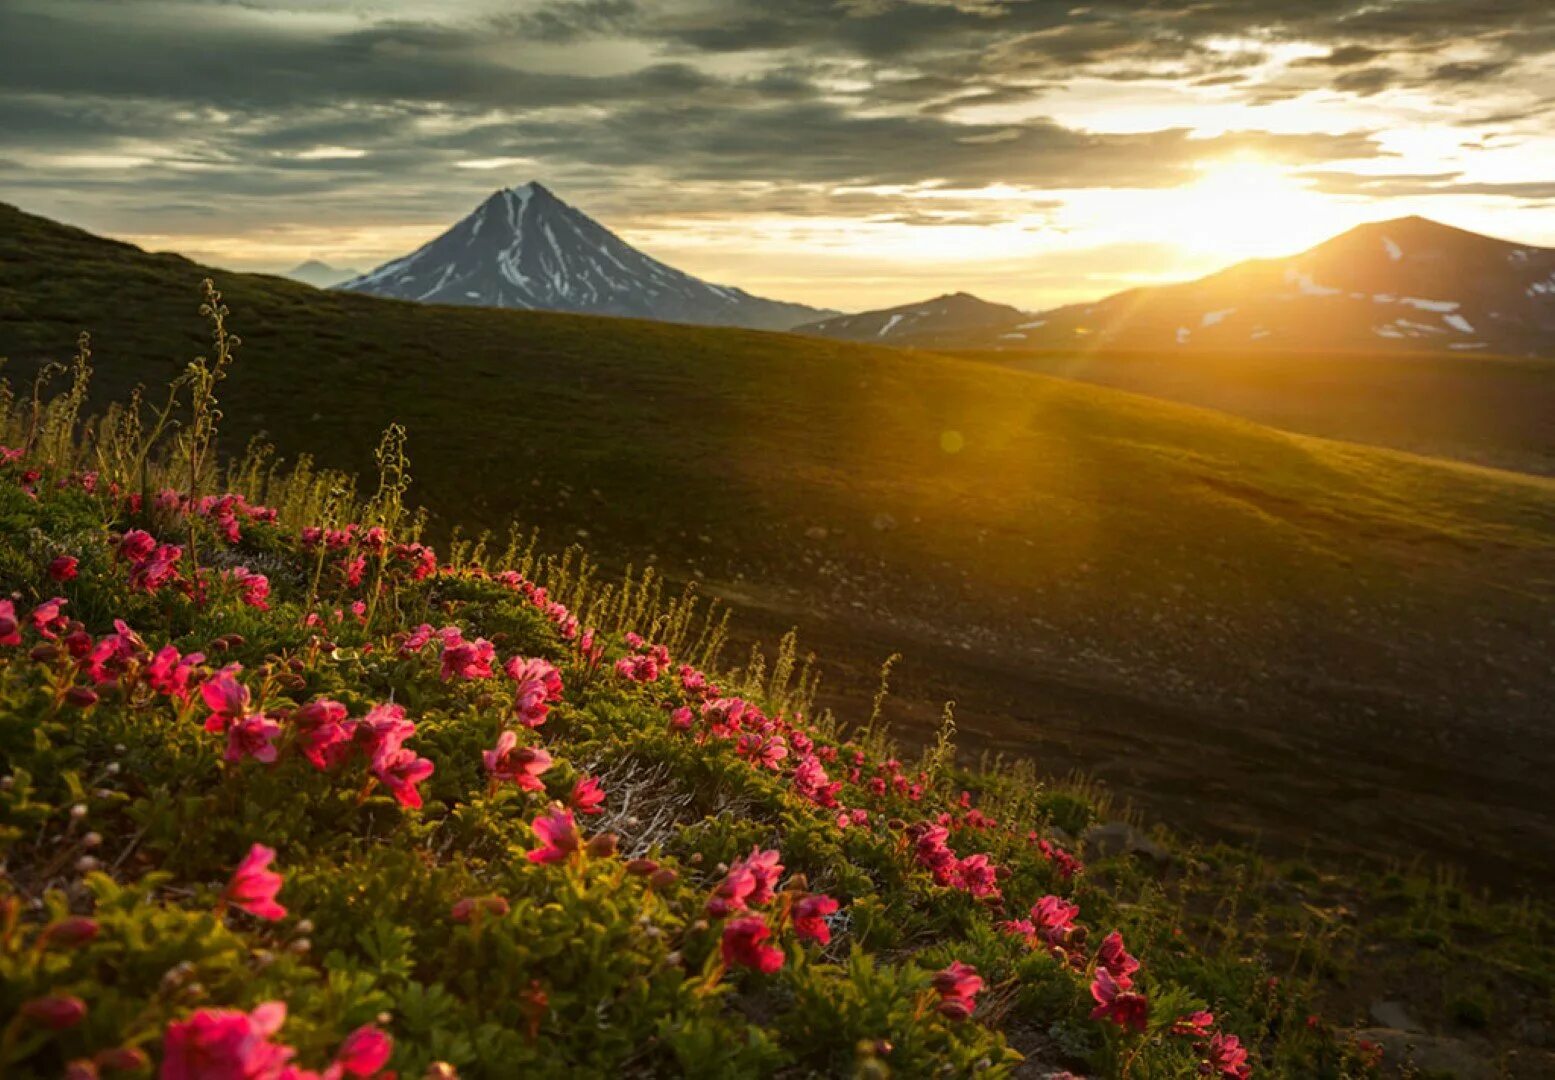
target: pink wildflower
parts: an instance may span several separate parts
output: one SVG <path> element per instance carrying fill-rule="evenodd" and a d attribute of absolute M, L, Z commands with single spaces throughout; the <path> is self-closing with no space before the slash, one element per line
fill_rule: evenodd
<path fill-rule="evenodd" d="M 1132 974 L 1140 968 L 1139 961 L 1126 951 L 1120 932 L 1114 931 L 1103 940 L 1097 951 L 1097 964 L 1108 971 L 1122 989 L 1129 989 L 1133 986 Z"/>
<path fill-rule="evenodd" d="M 63 583 L 75 579 L 78 575 L 78 561 L 75 557 L 68 555 L 61 555 L 50 562 L 47 571 L 50 578 L 55 581 Z"/>
<path fill-rule="evenodd" d="M 650 655 L 636 655 L 622 658 L 615 663 L 615 670 L 618 676 L 633 682 L 648 683 L 656 681 L 662 673 L 655 658 Z"/>
<path fill-rule="evenodd" d="M 120 538 L 117 551 L 119 556 L 133 565 L 138 565 L 144 562 L 157 547 L 157 542 L 150 534 L 142 530 L 131 530 Z"/>
<path fill-rule="evenodd" d="M 932 986 L 940 998 L 938 1010 L 941 1014 L 953 1020 L 964 1020 L 969 1018 L 975 1010 L 975 997 L 983 986 L 983 980 L 972 966 L 959 961 L 955 961 L 934 976 Z"/>
<path fill-rule="evenodd" d="M 1204 1049 L 1206 1070 L 1201 1068 L 1201 1072 L 1217 1073 L 1228 1080 L 1244 1080 L 1251 1075 L 1252 1068 L 1248 1061 L 1248 1052 L 1236 1035 L 1217 1033 L 1212 1036 Z"/>
<path fill-rule="evenodd" d="M 62 608 L 69 603 L 65 598 L 55 597 L 38 605 L 31 613 L 29 617 L 34 629 L 42 636 L 50 640 L 57 640 L 60 632 L 68 626 L 68 620 L 62 613 Z"/>
<path fill-rule="evenodd" d="M 346 585 L 353 588 L 359 586 L 362 582 L 366 566 L 366 558 L 361 555 L 343 557 L 337 564 Z"/>
<path fill-rule="evenodd" d="M 116 681 L 132 662 L 145 654 L 146 648 L 139 636 L 122 620 L 115 620 L 115 633 L 105 636 L 92 646 L 83 665 L 89 677 L 99 686 Z"/>
<path fill-rule="evenodd" d="M 1090 1014 L 1091 1019 L 1106 1019 L 1125 1029 L 1143 1033 L 1146 1029 L 1148 1018 L 1148 1002 L 1145 996 L 1120 984 L 1106 968 L 1096 968 L 1090 991 L 1097 1004 Z"/>
<path fill-rule="evenodd" d="M 21 643 L 21 639 L 18 622 L 13 601 L 6 599 L 0 599 L 0 646 L 15 646 Z"/>
<path fill-rule="evenodd" d="M 419 809 L 424 803 L 417 786 L 435 771 L 434 763 L 417 755 L 414 751 L 404 748 L 398 748 L 391 751 L 380 752 L 373 758 L 372 771 L 378 780 L 402 806 L 412 809 Z"/>
<path fill-rule="evenodd" d="M 729 966 L 750 968 L 765 974 L 774 973 L 783 966 L 785 956 L 780 948 L 767 942 L 772 932 L 760 916 L 748 916 L 729 921 L 724 927 L 721 943 L 721 952 L 724 963 Z"/>
<path fill-rule="evenodd" d="M 200 692 L 205 705 L 212 710 L 204 723 L 205 730 L 212 732 L 223 732 L 249 712 L 250 698 L 248 689 L 236 680 L 236 675 L 241 669 L 240 665 L 234 664 L 223 669 L 201 685 Z"/>
<path fill-rule="evenodd" d="M 275 898 L 283 883 L 281 874 L 268 869 L 276 854 L 274 849 L 255 843 L 236 870 L 223 895 L 225 901 L 259 918 L 274 921 L 286 916 L 286 908 L 277 902 Z"/>
<path fill-rule="evenodd" d="M 603 813 L 601 806 L 606 799 L 606 795 L 598 779 L 592 776 L 580 778 L 575 784 L 569 796 L 569 806 L 576 812 L 588 815 L 595 815 Z"/>
<path fill-rule="evenodd" d="M 393 1042 L 389 1036 L 372 1025 L 367 1025 L 353 1031 L 346 1039 L 336 1054 L 335 1063 L 347 1074 L 357 1077 L 371 1077 L 385 1067 L 392 1052 Z"/>
<path fill-rule="evenodd" d="M 157 692 L 181 702 L 189 696 L 189 680 L 194 670 L 204 659 L 204 655 L 196 652 L 182 657 L 174 645 L 167 645 L 155 654 L 145 670 L 147 683 Z"/>
<path fill-rule="evenodd" d="M 285 1003 L 274 1001 L 263 1004 L 249 1013 L 227 1009 L 201 1009 L 185 1020 L 170 1023 L 165 1034 L 161 1080 L 267 1080 L 281 1077 L 293 1053 L 290 1048 L 269 1041 L 284 1023 L 286 1011 Z"/>
<path fill-rule="evenodd" d="M 552 757 L 541 747 L 518 747 L 516 733 L 510 730 L 503 730 L 494 750 L 483 751 L 484 767 L 493 780 L 509 780 L 525 791 L 540 792 L 545 790 L 538 776 L 551 767 Z"/>
<path fill-rule="evenodd" d="M 252 572 L 243 567 L 236 567 L 230 573 L 230 579 L 240 590 L 243 603 L 258 610 L 268 610 L 269 606 L 267 601 L 270 591 L 270 583 L 265 575 Z"/>
<path fill-rule="evenodd" d="M 261 763 L 270 764 L 276 760 L 278 752 L 274 742 L 281 731 L 281 725 L 261 714 L 252 714 L 229 725 L 227 732 L 228 739 L 224 760 L 235 763 L 246 757 L 252 757 Z"/>
<path fill-rule="evenodd" d="M 542 846 L 528 853 L 527 857 L 531 862 L 539 864 L 550 864 L 564 861 L 580 847 L 581 839 L 571 811 L 557 808 L 534 819 L 531 827 Z"/>
<path fill-rule="evenodd" d="M 957 877 L 962 888 L 975 898 L 998 898 L 1001 894 L 997 881 L 997 869 L 989 860 L 987 854 L 977 853 L 961 859 L 957 867 Z"/>
<path fill-rule="evenodd" d="M 1180 1017 L 1173 1023 L 1171 1030 L 1172 1035 L 1196 1037 L 1207 1035 L 1213 1027 L 1215 1022 L 1214 1015 L 1207 1011 L 1199 1010 Z"/>
<path fill-rule="evenodd" d="M 414 722 L 406 719 L 404 707 L 394 703 L 383 703 L 373 708 L 353 729 L 354 737 L 362 743 L 369 757 L 374 759 L 398 751 L 405 740 L 414 735 L 416 728 Z"/>
<path fill-rule="evenodd" d="M 821 894 L 813 894 L 803 898 L 796 903 L 793 910 L 793 923 L 796 934 L 803 940 L 812 940 L 822 945 L 828 944 L 831 939 L 831 931 L 825 917 L 837 911 L 839 906 L 837 901 L 829 896 Z"/>
<path fill-rule="evenodd" d="M 472 643 L 458 639 L 445 642 L 441 660 L 441 678 L 445 681 L 455 678 L 467 680 L 490 678 L 493 674 L 492 663 L 495 658 L 495 646 L 490 642 L 480 638 Z"/>
<path fill-rule="evenodd" d="M 410 632 L 400 647 L 401 654 L 407 656 L 418 652 L 434 638 L 435 632 L 429 624 L 423 623 Z"/>
<path fill-rule="evenodd" d="M 749 871 L 754 879 L 754 887 L 749 896 L 749 902 L 758 906 L 771 902 L 775 894 L 775 889 L 784 868 L 780 861 L 781 855 L 777 849 L 762 850 L 756 846 L 747 857 L 735 865 Z"/>
<path fill-rule="evenodd" d="M 346 706 L 326 698 L 319 698 L 295 710 L 291 715 L 291 721 L 299 730 L 297 744 L 309 761 L 319 770 L 331 768 L 343 761 L 350 748 L 353 728 L 349 723 Z"/>
<path fill-rule="evenodd" d="M 1048 945 L 1060 947 L 1064 946 L 1076 929 L 1074 922 L 1079 913 L 1079 906 L 1049 894 L 1041 898 L 1032 907 L 1030 913 L 1035 923 L 1039 937 Z"/>
<path fill-rule="evenodd" d="M 715 889 L 707 904 L 707 911 L 710 916 L 718 918 L 747 909 L 747 902 L 756 887 L 756 876 L 744 863 L 736 862 L 728 871 L 725 877 Z"/>
<path fill-rule="evenodd" d="M 750 732 L 741 737 L 736 747 L 736 751 L 740 756 L 749 758 L 753 766 L 764 767 L 774 771 L 778 769 L 782 760 L 788 755 L 788 748 L 781 737 L 767 737 L 758 732 Z"/>
<path fill-rule="evenodd" d="M 553 665 L 542 659 L 526 659 L 516 656 L 506 662 L 503 668 L 516 685 L 513 709 L 515 715 L 525 726 L 533 728 L 543 724 L 549 711 L 549 704 L 560 700 L 563 692 L 563 683 L 559 672 Z"/>
<path fill-rule="evenodd" d="M 177 576 L 176 565 L 182 558 L 183 550 L 179 545 L 158 545 L 145 559 L 134 564 L 130 577 L 131 588 L 147 592 L 155 592 Z"/>

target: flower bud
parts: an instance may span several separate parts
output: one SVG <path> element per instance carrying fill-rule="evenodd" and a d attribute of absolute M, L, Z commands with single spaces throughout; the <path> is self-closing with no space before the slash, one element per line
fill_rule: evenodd
<path fill-rule="evenodd" d="M 66 693 L 64 697 L 65 702 L 75 708 L 87 709 L 95 705 L 99 699 L 98 694 L 92 689 L 82 686 L 73 686 Z"/>
<path fill-rule="evenodd" d="M 40 947 L 56 946 L 72 948 L 88 943 L 96 937 L 100 928 L 96 920 L 87 917 L 73 916 L 57 921 L 45 928 L 39 939 Z"/>
<path fill-rule="evenodd" d="M 586 845 L 586 849 L 589 856 L 595 858 L 607 858 L 613 856 L 617 849 L 618 839 L 615 834 L 603 833 L 590 838 Z"/>
<path fill-rule="evenodd" d="M 20 1014 L 33 1023 L 51 1030 L 64 1030 L 78 1025 L 84 1018 L 87 1012 L 87 1005 L 80 999 L 70 995 L 48 995 L 23 1003 Z"/>
<path fill-rule="evenodd" d="M 652 874 L 649 880 L 651 886 L 657 889 L 665 889 L 673 885 L 678 878 L 678 874 L 671 868 L 660 868 Z"/>
<path fill-rule="evenodd" d="M 659 868 L 659 864 L 654 860 L 647 858 L 630 859 L 626 864 L 627 872 L 635 876 L 647 876 L 655 873 Z"/>

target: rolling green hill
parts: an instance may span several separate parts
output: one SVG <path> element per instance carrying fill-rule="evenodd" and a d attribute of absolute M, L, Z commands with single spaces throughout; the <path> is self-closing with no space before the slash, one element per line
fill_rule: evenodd
<path fill-rule="evenodd" d="M 1518 881 L 1555 875 L 1555 829 L 1544 792 L 1555 739 L 1544 722 L 1555 679 L 1548 646 L 1555 623 L 1555 482 L 1291 435 L 1214 413 L 951 358 L 767 334 L 560 315 L 421 306 L 325 292 L 273 278 L 214 272 L 173 256 L 151 255 L 7 209 L 0 212 L 0 353 L 19 363 L 67 355 L 78 329 L 91 330 L 104 391 L 159 384 L 202 345 L 197 284 L 212 273 L 224 289 L 244 344 L 223 393 L 226 446 L 262 433 L 286 455 L 313 449 L 327 464 L 362 470 L 381 427 L 395 419 L 408 426 L 417 497 L 448 523 L 501 529 L 510 518 L 545 523 L 552 547 L 573 540 L 705 585 L 743 607 L 742 626 L 772 632 L 796 625 L 829 656 L 835 695 L 869 694 L 880 658 L 904 651 L 902 721 L 926 731 L 950 697 L 972 742 L 1039 755 L 1049 770 L 1081 766 L 1189 826 L 1352 850 L 1448 857 Z"/>
<path fill-rule="evenodd" d="M 1063 377 L 1219 410 L 1291 431 L 1358 442 L 1542 475 L 1555 475 L 1555 359 L 1431 353 L 1238 352 L 1205 353 L 1073 350 L 1057 351 L 956 353 L 1023 371 Z"/>

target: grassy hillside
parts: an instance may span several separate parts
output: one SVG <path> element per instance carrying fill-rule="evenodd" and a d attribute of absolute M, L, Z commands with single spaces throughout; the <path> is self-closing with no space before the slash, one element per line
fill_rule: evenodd
<path fill-rule="evenodd" d="M 993 352 L 955 354 L 1024 371 L 1072 379 L 1224 411 L 1285 430 L 1364 443 L 1506 469 L 1552 476 L 1555 466 L 1555 360 L 1431 354 L 1257 353 L 1113 352 L 1089 351 L 1025 353 Z"/>
<path fill-rule="evenodd" d="M 1546 1076 L 1555 1059 L 1535 1039 L 1555 981 L 1548 909 L 1541 903 L 1489 904 L 1444 876 L 1337 877 L 1127 826 L 1092 788 L 1044 781 L 1031 767 L 968 768 L 949 727 L 925 754 L 903 755 L 867 714 L 817 718 L 808 673 L 786 649 L 768 666 L 729 667 L 715 622 L 639 580 L 605 584 L 569 560 L 432 550 L 416 541 L 392 438 L 370 501 L 341 498 L 336 477 L 213 467 L 207 435 L 226 417 L 187 404 L 160 438 L 117 415 L 81 430 L 72 394 L 44 409 L 0 407 L 0 1069 L 9 1077 L 246 1077 L 258 1080 L 615 1076 L 778 1077 L 1112 1077 L 1136 1080 L 1267 1075 L 1359 1080 L 1482 1066 L 1514 1078 Z"/>
<path fill-rule="evenodd" d="M 1293 436 L 1207 412 L 947 358 L 769 335 L 551 315 L 427 307 L 328 294 L 270 278 L 220 274 L 244 342 L 223 392 L 228 447 L 262 432 L 288 456 L 311 450 L 325 463 L 361 472 L 385 423 L 407 425 L 420 499 L 448 523 L 502 529 L 511 518 L 542 525 L 553 548 L 578 537 L 622 563 L 652 560 L 673 578 L 699 579 L 743 608 L 742 625 L 800 629 L 824 650 L 833 705 L 872 692 L 880 659 L 902 650 L 903 729 L 929 732 L 949 697 L 972 743 L 1036 755 L 1052 772 L 1082 766 L 1190 828 L 1331 848 L 1466 862 L 1505 881 L 1547 880 L 1555 871 L 1555 831 L 1544 782 L 1555 753 L 1545 707 L 1555 683 L 1547 646 L 1555 611 L 1555 483 Z M 65 356 L 78 328 L 93 331 L 101 384 L 115 394 L 140 381 L 159 384 L 204 343 L 193 305 L 204 269 L 172 256 L 152 256 L 9 212 L 0 231 L 0 354 Z"/>

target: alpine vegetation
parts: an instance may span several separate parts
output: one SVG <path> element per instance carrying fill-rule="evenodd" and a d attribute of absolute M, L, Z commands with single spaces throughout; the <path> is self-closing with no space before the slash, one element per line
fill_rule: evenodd
<path fill-rule="evenodd" d="M 217 1078 L 609 1076 L 1340 1076 L 1377 1076 L 1384 1050 L 1327 1004 L 1350 956 L 1383 941 L 1379 927 L 1288 914 L 1266 897 L 1316 897 L 1333 879 L 1279 874 L 1244 852 L 1191 849 L 1107 819 L 1108 801 L 1087 785 L 1039 782 L 1032 768 L 958 763 L 949 711 L 937 743 L 909 759 L 873 722 L 853 727 L 815 708 L 815 680 L 788 637 L 771 660 L 723 661 L 724 622 L 647 573 L 608 583 L 576 551 L 545 557 L 531 542 L 427 544 L 402 430 L 386 431 L 369 486 L 302 462 L 284 469 L 260 446 L 226 462 L 218 455 L 222 379 L 243 358 L 220 295 L 206 283 L 211 346 L 152 407 L 138 397 L 86 418 L 91 345 L 0 402 L 0 936 L 0 1067 L 10 1076 Z M 1542 918 L 1527 906 L 1463 957 L 1458 980 L 1547 961 Z M 1413 934 L 1451 889 L 1398 879 L 1387 908 L 1398 932 Z M 1456 893 L 1459 919 L 1489 910 Z"/>

